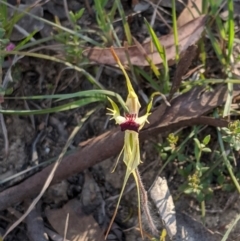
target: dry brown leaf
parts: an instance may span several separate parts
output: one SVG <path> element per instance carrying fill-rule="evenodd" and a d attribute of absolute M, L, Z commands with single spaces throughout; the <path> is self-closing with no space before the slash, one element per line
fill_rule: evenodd
<path fill-rule="evenodd" d="M 184 94 L 179 96 L 171 101 L 171 107 L 166 107 L 163 114 L 160 110 L 161 106 L 156 110 L 149 116 L 149 120 L 150 124 L 146 126 L 146 131 L 152 134 L 158 129 L 158 131 L 166 129 L 171 125 L 176 127 L 185 125 L 188 126 L 195 124 L 198 120 L 211 111 L 216 107 L 221 105 L 226 100 L 227 94 L 226 90 L 226 86 L 222 85 L 218 85 L 213 91 L 207 90 L 203 87 L 195 87 L 190 91 Z M 219 119 L 204 117 L 208 119 L 202 119 L 201 122 L 208 125 L 215 125 L 214 122 L 215 121 L 222 121 Z M 233 96 L 239 95 L 240 88 L 239 86 L 234 86 Z M 143 128 L 142 134 L 145 130 Z M 220 126 L 220 124 L 215 126 Z"/>
<path fill-rule="evenodd" d="M 202 0 L 189 0 L 188 3 L 185 8 L 179 16 L 177 21 L 177 25 L 180 27 L 184 25 L 190 21 L 200 16 L 200 15 L 202 11 Z"/>
<path fill-rule="evenodd" d="M 204 28 L 206 20 L 206 15 L 202 15 L 186 24 L 178 29 L 179 49 L 181 54 L 190 46 L 194 44 L 199 40 Z M 110 48 L 100 48 L 94 47 L 83 50 L 83 55 L 89 58 L 90 61 L 96 62 L 101 64 L 112 65 L 116 65 L 116 62 L 111 53 Z M 165 47 L 168 62 L 175 59 L 176 53 L 176 48 L 174 42 L 174 36 L 172 33 L 165 36 L 159 38 L 160 43 Z M 128 47 L 127 51 L 132 65 L 139 66 L 148 66 L 149 64 L 144 56 L 140 53 L 139 48 L 135 45 Z M 141 45 L 149 56 L 149 57 L 156 66 L 162 64 L 162 59 L 154 46 L 152 50 L 151 42 L 148 42 Z M 114 48 L 114 50 L 123 65 L 128 65 L 128 60 L 125 53 L 126 49 L 125 47 Z"/>
<path fill-rule="evenodd" d="M 176 93 L 179 88 L 181 84 L 183 75 L 186 73 L 192 63 L 193 60 L 196 55 L 197 46 L 196 45 L 192 45 L 187 49 L 181 57 L 179 62 L 178 62 L 176 70 L 174 74 L 174 77 L 172 81 L 172 86 L 169 95 L 168 99 L 170 100 L 175 93 Z"/>
<path fill-rule="evenodd" d="M 64 233 L 66 218 L 69 213 L 69 218 L 67 234 L 66 238 L 71 241 L 99 241 L 104 240 L 103 233 L 94 219 L 91 215 L 85 215 L 82 209 L 80 201 L 76 199 L 72 199 L 60 209 L 50 210 L 46 210 L 46 215 L 48 220 L 54 229 L 62 236 L 64 236 Z"/>

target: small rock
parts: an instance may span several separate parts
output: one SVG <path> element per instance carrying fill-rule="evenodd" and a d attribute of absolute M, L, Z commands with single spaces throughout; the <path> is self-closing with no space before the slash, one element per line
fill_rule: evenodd
<path fill-rule="evenodd" d="M 44 25 L 43 21 L 38 20 L 34 18 L 27 14 L 26 13 L 17 23 L 17 25 L 15 25 L 10 38 L 11 41 L 19 41 L 23 39 L 28 36 L 27 33 L 28 33 L 29 34 L 33 32 L 34 31 L 40 31 L 44 26 Z M 44 16 L 43 15 L 43 8 L 38 6 L 33 8 L 29 11 L 32 15 L 40 17 Z M 19 8 L 21 10 L 28 9 L 29 5 L 21 4 L 20 3 Z M 15 13 L 15 10 L 10 8 L 8 9 L 10 17 Z M 26 34 L 23 33 L 17 26 L 18 26 L 23 30 L 26 32 Z M 17 14 L 22 13 L 22 11 L 18 11 L 17 10 Z"/>

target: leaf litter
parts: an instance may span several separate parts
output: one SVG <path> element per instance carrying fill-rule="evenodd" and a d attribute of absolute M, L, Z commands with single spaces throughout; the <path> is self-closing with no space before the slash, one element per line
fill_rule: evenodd
<path fill-rule="evenodd" d="M 98 185 L 90 175 L 87 172 L 85 176 L 86 177 L 82 193 L 82 199 L 80 200 L 76 198 L 68 201 L 62 208 L 58 209 L 46 209 L 45 213 L 47 218 L 49 222 L 56 231 L 63 237 L 64 233 L 66 217 L 69 216 L 68 227 L 66 237 L 68 240 L 75 241 L 87 241 L 104 240 L 103 230 L 99 227 L 99 223 L 97 223 L 92 214 L 93 210 L 97 207 L 101 210 L 101 206 L 103 202 Z"/>
<path fill-rule="evenodd" d="M 207 17 L 206 15 L 203 15 L 187 23 L 183 26 L 178 29 L 178 33 L 180 54 L 182 54 L 186 51 L 188 47 L 195 44 L 199 40 L 204 29 Z M 144 67 L 145 66 L 150 66 L 144 55 L 139 51 L 139 47 L 136 45 L 128 46 L 127 49 L 128 56 L 127 57 L 125 53 L 126 49 L 125 47 L 114 48 L 114 50 L 123 65 L 128 65 L 128 58 L 129 56 L 129 59 L 132 65 Z M 94 48 L 89 48 L 83 51 L 83 55 L 84 55 L 91 61 L 102 64 L 111 65 L 117 65 L 111 53 L 110 48 L 102 48 L 92 47 Z M 176 49 L 174 43 L 174 37 L 173 33 L 168 34 L 168 35 L 160 37 L 159 40 L 163 47 L 165 48 L 167 61 L 174 61 L 176 54 Z M 155 65 L 161 65 L 163 62 L 156 48 L 154 46 L 152 50 L 152 42 L 147 42 L 142 44 L 142 48 L 144 49 L 146 53 Z"/>
<path fill-rule="evenodd" d="M 201 0 L 189 0 L 186 6 L 179 16 L 177 20 L 177 24 L 179 28 L 180 27 L 194 19 L 200 16 L 202 11 L 202 7 L 203 1 Z"/>

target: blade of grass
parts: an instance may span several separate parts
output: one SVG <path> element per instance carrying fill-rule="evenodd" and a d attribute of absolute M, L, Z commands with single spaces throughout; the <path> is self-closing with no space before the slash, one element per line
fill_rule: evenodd
<path fill-rule="evenodd" d="M 128 44 L 131 46 L 132 42 L 132 38 L 130 28 L 125 15 L 125 12 L 120 1 L 121 0 L 115 0 L 115 1 L 117 5 L 118 10 L 123 23 L 125 33 Z"/>
<path fill-rule="evenodd" d="M 152 57 L 149 57 L 145 50 L 139 42 L 135 39 L 134 38 L 134 42 L 137 47 L 139 51 L 145 58 L 149 64 L 150 67 L 157 78 L 160 78 L 160 73 L 157 67 L 153 62 L 151 58 Z"/>
<path fill-rule="evenodd" d="M 18 44 L 15 48 L 15 50 L 19 50 L 21 47 L 25 46 L 25 44 L 29 42 L 32 38 L 38 31 L 36 30 L 31 33 Z"/>
<path fill-rule="evenodd" d="M 6 4 L 0 4 L 0 21 L 2 22 L 2 26 L 5 26 L 7 22 L 7 8 Z M 6 0 L 2 0 L 6 3 L 8 1 Z"/>
<path fill-rule="evenodd" d="M 238 192 L 240 193 L 240 186 L 237 179 L 234 174 L 233 171 L 232 166 L 227 157 L 227 156 L 223 142 L 221 133 L 219 128 L 217 128 L 217 132 L 218 140 L 222 154 L 223 159 L 225 166 L 226 166 L 230 176 Z"/>
<path fill-rule="evenodd" d="M 115 97 L 118 101 L 124 110 L 126 111 L 125 107 L 125 103 L 121 96 L 118 94 L 114 92 L 106 90 L 89 90 L 87 91 L 81 91 L 73 93 L 67 94 L 63 94 L 45 95 L 32 96 L 14 97 L 5 97 L 5 99 L 9 99 L 26 100 L 33 100 L 52 99 L 58 99 L 58 101 L 64 100 L 72 98 L 81 97 L 99 97 L 108 96 Z"/>
<path fill-rule="evenodd" d="M 229 29 L 228 36 L 228 51 L 227 62 L 230 63 L 230 59 L 232 54 L 234 41 L 235 34 L 234 27 L 234 19 L 233 0 L 228 0 L 228 31 Z"/>
<path fill-rule="evenodd" d="M 231 107 L 233 96 L 232 97 L 233 91 L 233 83 L 227 83 L 228 90 L 226 102 L 225 104 L 223 113 L 223 117 L 225 117 L 229 115 L 230 115 Z"/>
<path fill-rule="evenodd" d="M 157 91 L 160 91 L 160 87 L 158 83 L 151 77 L 149 73 L 146 72 L 142 69 L 138 67 L 136 68 L 135 69 L 137 74 L 139 74 L 143 76 L 150 84 L 153 89 Z"/>
<path fill-rule="evenodd" d="M 208 11 L 209 0 L 202 0 L 202 14 L 206 14 Z"/>
<path fill-rule="evenodd" d="M 53 113 L 63 111 L 65 111 L 81 107 L 91 103 L 102 101 L 105 101 L 107 97 L 103 96 L 101 97 L 90 97 L 75 101 L 71 102 L 70 103 L 55 107 L 39 110 L 4 110 L 0 109 L 0 113 L 4 114 L 21 115 L 27 115 L 42 114 Z"/>
<path fill-rule="evenodd" d="M 168 62 L 167 60 L 165 48 L 162 46 L 156 34 L 150 24 L 145 20 L 145 24 L 146 24 L 151 37 L 154 45 L 156 48 L 160 56 L 163 61 L 164 71 L 163 79 L 164 83 L 164 88 L 163 93 L 168 93 L 169 91 L 169 85 L 170 87 L 169 80 L 169 71 Z"/>
<path fill-rule="evenodd" d="M 172 0 L 172 19 L 173 25 L 174 41 L 176 49 L 176 63 L 178 62 L 179 58 L 179 44 L 178 37 L 177 24 L 176 9 L 176 0 Z"/>
<path fill-rule="evenodd" d="M 219 15 L 219 10 L 220 12 L 221 6 L 223 1 L 222 0 L 218 1 L 214 0 L 210 0 L 209 2 L 210 4 L 211 14 L 215 20 L 218 30 L 222 39 L 226 40 L 227 38 L 224 26 L 222 20 Z"/>
<path fill-rule="evenodd" d="M 222 39 L 226 40 L 227 38 L 224 26 L 220 17 L 220 16 L 217 15 L 215 20 L 218 27 L 219 32 Z"/>
<path fill-rule="evenodd" d="M 111 31 L 110 25 L 109 24 L 107 20 L 108 18 L 106 13 L 104 9 L 105 3 L 105 2 L 98 0 L 94 0 L 94 4 L 96 11 L 96 17 L 98 25 L 103 32 L 107 39 L 107 44 L 111 44 L 112 43 L 112 39 L 110 31 Z"/>
<path fill-rule="evenodd" d="M 238 214 L 233 222 L 231 222 L 227 231 L 224 235 L 222 239 L 220 240 L 223 241 L 227 241 L 230 233 L 234 227 L 238 222 L 240 219 L 240 214 Z"/>
<path fill-rule="evenodd" d="M 233 48 L 235 34 L 234 27 L 234 21 L 233 4 L 233 0 L 228 0 L 228 41 L 228 47 L 227 62 L 228 66 L 227 67 L 227 72 L 230 67 L 231 67 L 232 63 L 231 64 L 231 59 Z M 224 108 L 223 117 L 227 116 L 230 114 L 232 101 L 233 84 L 231 83 L 229 83 L 227 84 L 228 88 L 228 94 L 226 102 Z M 232 76 L 231 70 L 229 70 L 228 77 L 231 78 Z"/>
<path fill-rule="evenodd" d="M 226 66 L 226 59 L 225 59 L 222 51 L 219 45 L 219 44 L 216 39 L 213 35 L 210 29 L 207 26 L 206 30 L 211 42 L 217 56 L 222 65 Z"/>

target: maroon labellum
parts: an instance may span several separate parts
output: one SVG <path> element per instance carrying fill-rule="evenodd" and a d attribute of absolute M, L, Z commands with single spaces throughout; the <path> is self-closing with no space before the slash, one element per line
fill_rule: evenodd
<path fill-rule="evenodd" d="M 136 114 L 125 114 L 126 121 L 121 124 L 120 123 L 121 131 L 131 130 L 129 131 L 134 131 L 138 133 L 139 131 L 140 124 L 139 126 L 139 124 L 135 122 L 136 116 Z"/>

